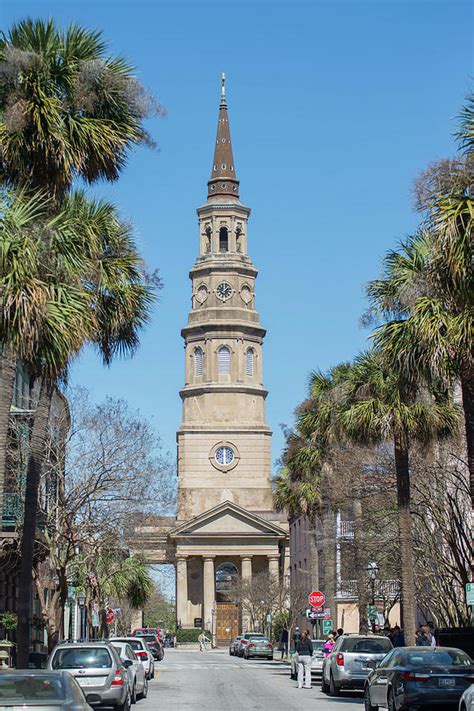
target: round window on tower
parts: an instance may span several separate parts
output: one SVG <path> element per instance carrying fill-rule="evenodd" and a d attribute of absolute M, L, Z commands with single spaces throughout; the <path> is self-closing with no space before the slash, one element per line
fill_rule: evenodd
<path fill-rule="evenodd" d="M 209 459 L 213 467 L 223 472 L 227 472 L 233 469 L 239 463 L 240 457 L 238 450 L 234 443 L 224 441 L 220 441 L 212 449 L 209 455 Z"/>

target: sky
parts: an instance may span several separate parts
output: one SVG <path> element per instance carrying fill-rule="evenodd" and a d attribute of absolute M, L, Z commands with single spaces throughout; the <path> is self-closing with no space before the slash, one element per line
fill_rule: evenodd
<path fill-rule="evenodd" d="M 123 54 L 137 69 L 138 78 L 167 109 L 167 117 L 151 119 L 146 123 L 160 150 L 136 149 L 118 183 L 97 185 L 93 192 L 112 200 L 136 227 L 139 246 L 151 268 L 159 268 L 164 284 L 157 307 L 135 359 L 118 361 L 105 370 L 93 352 L 85 352 L 72 368 L 71 383 L 88 387 L 98 402 L 108 395 L 125 399 L 156 425 L 166 449 L 175 454 L 175 433 L 182 417 L 179 390 L 184 385 L 184 353 L 180 330 L 186 323 L 192 293 L 188 273 L 198 253 L 197 207 L 205 201 L 217 121 L 221 71 L 225 71 L 234 156 L 242 202 L 253 209 L 249 229 L 249 253 L 260 272 L 256 292 L 261 321 L 268 331 L 264 348 L 264 384 L 268 388 L 267 417 L 274 432 L 273 459 L 278 459 L 284 444 L 281 423 L 291 425 L 294 408 L 305 396 L 309 373 L 349 359 L 366 346 L 368 333 L 358 322 L 366 307 L 364 285 L 379 274 L 383 254 L 414 229 L 419 218 L 413 211 L 412 179 L 430 162 L 455 153 L 456 116 L 473 84 L 472 4 L 459 0 L 250 1 L 74 0 L 2 0 L 0 14 L 2 30 L 26 16 L 55 19 L 61 26 L 74 22 L 102 31 L 112 54 Z"/>

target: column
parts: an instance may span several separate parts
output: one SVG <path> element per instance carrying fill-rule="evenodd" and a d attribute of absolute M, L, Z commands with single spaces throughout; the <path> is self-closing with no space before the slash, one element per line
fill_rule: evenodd
<path fill-rule="evenodd" d="M 187 568 L 187 558 L 182 556 L 177 558 L 176 571 L 176 612 L 177 622 L 183 626 L 187 626 L 188 622 L 188 601 Z"/>
<path fill-rule="evenodd" d="M 204 557 L 203 562 L 203 624 L 205 629 L 209 629 L 213 635 L 216 631 L 212 629 L 213 619 L 213 614 L 215 594 L 215 582 L 214 561 L 214 557 Z"/>
<path fill-rule="evenodd" d="M 241 575 L 243 583 L 250 583 L 252 579 L 252 556 L 241 556 Z M 250 631 L 251 621 L 248 611 L 241 609 L 242 617 L 242 632 Z"/>
<path fill-rule="evenodd" d="M 279 579 L 279 555 L 268 555 L 268 561 L 269 575 L 277 580 Z"/>

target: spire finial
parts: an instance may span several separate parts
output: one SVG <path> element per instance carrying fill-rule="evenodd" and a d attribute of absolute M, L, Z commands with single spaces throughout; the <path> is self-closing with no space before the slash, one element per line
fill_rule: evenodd
<path fill-rule="evenodd" d="M 222 86 L 221 87 L 221 106 L 225 106 L 226 104 L 225 84 L 225 74 L 226 73 L 222 72 L 221 79 Z"/>

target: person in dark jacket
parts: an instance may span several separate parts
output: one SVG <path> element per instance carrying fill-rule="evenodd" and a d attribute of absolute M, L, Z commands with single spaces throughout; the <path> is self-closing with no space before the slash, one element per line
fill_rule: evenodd
<path fill-rule="evenodd" d="M 301 636 L 300 640 L 296 642 L 296 648 L 298 667 L 298 688 L 311 688 L 311 671 L 313 648 L 309 631 L 304 631 Z"/>
<path fill-rule="evenodd" d="M 287 627 L 286 628 L 286 624 L 281 631 L 280 639 L 281 659 L 288 656 L 288 645 L 289 635 Z"/>

